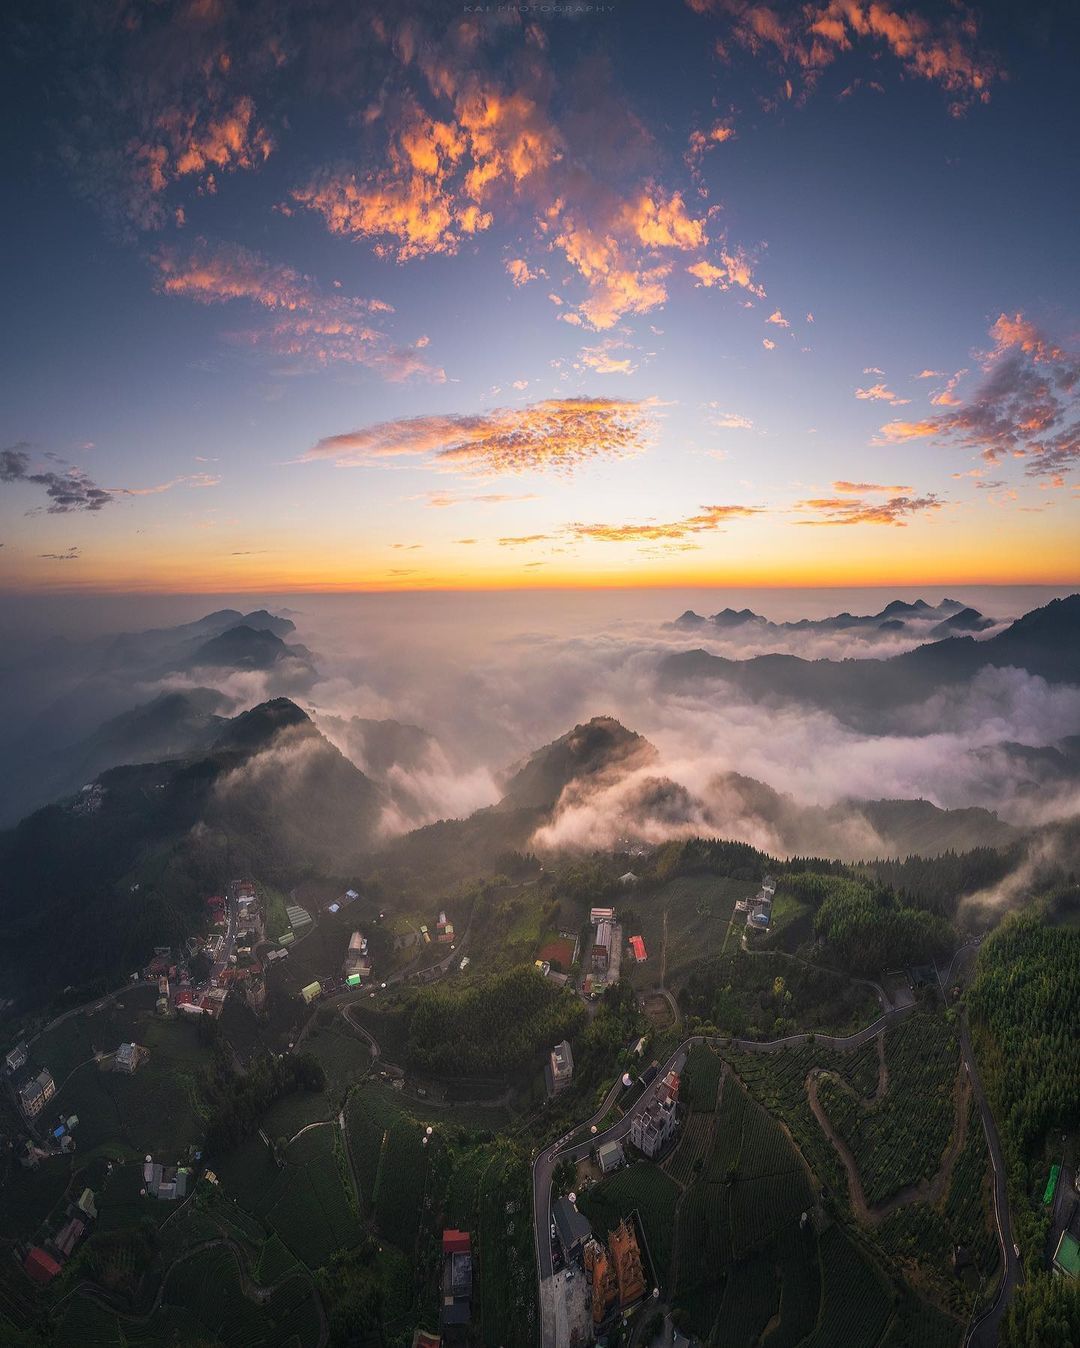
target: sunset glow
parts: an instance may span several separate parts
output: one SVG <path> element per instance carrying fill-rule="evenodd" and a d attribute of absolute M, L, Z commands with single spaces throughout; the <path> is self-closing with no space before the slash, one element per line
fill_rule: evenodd
<path fill-rule="evenodd" d="M 1067 583 L 1080 578 L 1080 317 L 1074 247 L 1076 94 L 1032 35 L 951 6 L 829 3 L 776 10 L 729 0 L 689 0 L 669 6 L 629 3 L 533 18 L 510 10 L 350 7 L 346 23 L 330 3 L 283 19 L 274 5 L 86 6 L 77 38 L 28 20 L 8 96 L 33 133 L 6 146 L 7 174 L 21 208 L 7 219 L 7 306 L 0 583 L 10 591 L 213 591 L 949 583 Z M 73 48 L 119 78 L 116 99 L 71 65 Z"/>

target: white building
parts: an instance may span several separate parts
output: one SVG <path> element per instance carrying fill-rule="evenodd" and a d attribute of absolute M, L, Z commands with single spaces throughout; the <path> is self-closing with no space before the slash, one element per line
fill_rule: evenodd
<path fill-rule="evenodd" d="M 601 1172 L 606 1175 L 617 1169 L 625 1163 L 625 1155 L 621 1144 L 615 1140 L 604 1144 L 599 1148 L 597 1154 Z"/>
<path fill-rule="evenodd" d="M 591 925 L 596 926 L 605 921 L 609 923 L 613 922 L 615 917 L 615 912 L 614 908 L 608 907 L 593 907 L 590 912 L 590 921 Z"/>
<path fill-rule="evenodd" d="M 632 1117 L 630 1138 L 634 1146 L 648 1158 L 653 1159 L 659 1154 L 676 1131 L 675 1108 L 671 1105 L 652 1104 Z"/>
<path fill-rule="evenodd" d="M 43 1069 L 38 1075 L 25 1082 L 19 1090 L 20 1105 L 27 1118 L 36 1117 L 55 1093 L 55 1084 L 48 1069 Z"/>

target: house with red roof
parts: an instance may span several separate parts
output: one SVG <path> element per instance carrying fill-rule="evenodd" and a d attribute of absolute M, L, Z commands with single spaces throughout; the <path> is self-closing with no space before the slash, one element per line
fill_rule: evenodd
<path fill-rule="evenodd" d="M 27 1274 L 36 1282 L 42 1285 L 49 1283 L 60 1271 L 61 1266 L 53 1257 L 40 1247 L 35 1246 L 30 1249 L 23 1266 Z"/>

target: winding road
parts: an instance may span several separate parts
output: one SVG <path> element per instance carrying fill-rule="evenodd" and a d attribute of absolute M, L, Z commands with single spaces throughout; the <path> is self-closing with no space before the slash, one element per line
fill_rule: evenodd
<path fill-rule="evenodd" d="M 1000 1324 L 1017 1284 L 1023 1281 L 1023 1271 L 1013 1231 L 1008 1198 L 1006 1170 L 1000 1137 L 978 1071 L 965 1011 L 960 1022 L 961 1054 L 980 1113 L 993 1169 L 993 1190 L 995 1222 L 1003 1261 L 1003 1273 L 995 1299 L 972 1324 L 965 1339 L 965 1348 L 992 1348 L 997 1344 Z"/>

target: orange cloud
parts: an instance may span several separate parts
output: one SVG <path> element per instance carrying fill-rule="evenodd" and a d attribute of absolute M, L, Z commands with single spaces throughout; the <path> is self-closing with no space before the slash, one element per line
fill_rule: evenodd
<path fill-rule="evenodd" d="M 527 262 L 519 257 L 506 261 L 506 269 L 516 287 L 520 287 L 544 274 L 543 269 L 536 271 L 531 270 Z"/>
<path fill-rule="evenodd" d="M 884 442 L 893 443 L 902 442 L 914 439 L 929 437 L 937 432 L 937 422 L 931 418 L 914 422 L 898 420 L 887 423 L 881 427 L 879 433 Z"/>
<path fill-rule="evenodd" d="M 778 309 L 771 313 L 765 321 L 770 324 L 783 328 L 790 328 L 790 324 L 788 320 L 784 318 L 781 311 Z"/>
<path fill-rule="evenodd" d="M 817 519 L 799 520 L 800 525 L 830 526 L 870 524 L 906 527 L 909 517 L 921 516 L 941 509 L 943 503 L 932 493 L 922 497 L 896 496 L 882 502 L 868 502 L 862 499 L 843 496 L 805 500 L 796 503 L 796 510 L 814 512 L 822 517 Z"/>
<path fill-rule="evenodd" d="M 652 401 L 581 397 L 547 400 L 517 408 L 497 408 L 487 413 L 430 415 L 384 422 L 359 430 L 325 438 L 301 457 L 305 460 L 331 459 L 340 467 L 362 466 L 397 457 L 418 457 L 443 470 L 489 475 L 547 472 L 567 475 L 595 460 L 620 459 L 637 455 L 647 447 Z"/>
<path fill-rule="evenodd" d="M 574 365 L 591 370 L 598 374 L 632 374 L 637 368 L 632 358 L 628 356 L 620 357 L 612 353 L 627 349 L 627 343 L 609 339 L 595 346 L 582 348 Z"/>
<path fill-rule="evenodd" d="M 1025 459 L 1028 476 L 1058 476 L 1080 460 L 1080 353 L 1070 352 L 1048 339 L 1032 321 L 1018 314 L 1001 314 L 989 330 L 994 344 L 985 361 L 983 381 L 963 406 L 937 398 L 951 409 L 918 422 L 891 422 L 881 427 L 879 443 L 893 443 L 911 439 L 930 437 L 976 451 L 991 465 L 1006 457 Z"/>
<path fill-rule="evenodd" d="M 619 524 L 588 524 L 576 523 L 568 526 L 568 530 L 576 539 L 605 542 L 638 542 L 683 539 L 690 535 L 719 530 L 729 520 L 750 517 L 763 513 L 760 508 L 737 505 L 710 505 L 701 507 L 699 513 L 675 521 L 662 523 L 651 522 Z"/>
<path fill-rule="evenodd" d="M 202 242 L 190 251 L 163 248 L 154 256 L 158 289 L 165 294 L 187 298 L 207 306 L 241 301 L 273 312 L 274 321 L 231 334 L 237 342 L 254 347 L 266 346 L 276 354 L 310 365 L 359 364 L 375 368 L 388 380 L 398 381 L 418 375 L 442 382 L 446 375 L 419 354 L 428 344 L 423 336 L 411 347 L 396 346 L 373 320 L 374 315 L 394 312 L 383 301 L 322 292 L 312 278 L 235 244 L 213 248 Z"/>
<path fill-rule="evenodd" d="M 888 402 L 892 406 L 897 406 L 909 403 L 910 399 L 902 398 L 887 388 L 885 382 L 879 382 L 867 388 L 856 388 L 855 397 L 861 400 L 875 400 Z"/>
<path fill-rule="evenodd" d="M 858 483 L 841 480 L 832 482 L 832 488 L 834 492 L 846 494 L 901 494 L 908 493 L 913 490 L 910 486 L 900 485 L 884 485 L 864 482 Z"/>
<path fill-rule="evenodd" d="M 783 95 L 790 99 L 794 93 L 789 71 L 800 73 L 804 98 L 815 86 L 823 71 L 858 42 L 878 45 L 892 54 L 906 72 L 940 85 L 951 97 L 950 111 L 959 116 L 972 102 L 989 102 L 991 85 L 1003 75 L 995 61 L 977 50 L 977 24 L 974 12 L 958 4 L 953 12 L 931 20 L 913 12 L 899 13 L 888 0 L 833 0 L 777 9 L 749 0 L 686 0 L 690 8 L 700 14 L 721 13 L 729 20 L 732 40 L 754 54 L 771 53 L 780 59 L 782 75 L 787 74 Z"/>
<path fill-rule="evenodd" d="M 630 226 L 640 241 L 648 247 L 686 250 L 702 247 L 707 241 L 704 219 L 689 217 L 682 195 L 676 191 L 666 197 L 662 190 L 655 188 L 643 192 L 627 205 L 626 210 Z"/>
<path fill-rule="evenodd" d="M 776 349 L 776 342 L 769 338 L 764 338 L 761 343 L 765 349 L 770 351 Z"/>
<path fill-rule="evenodd" d="M 955 389 L 961 377 L 967 373 L 967 369 L 960 369 L 948 381 L 945 387 L 931 396 L 930 401 L 933 406 L 960 406 L 963 401 L 955 396 Z"/>

